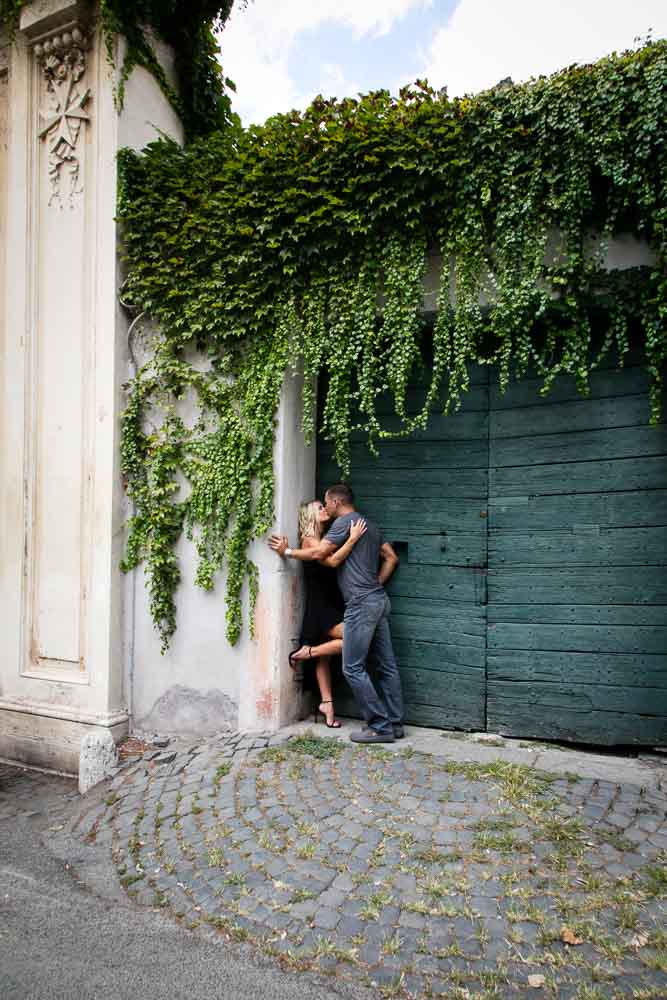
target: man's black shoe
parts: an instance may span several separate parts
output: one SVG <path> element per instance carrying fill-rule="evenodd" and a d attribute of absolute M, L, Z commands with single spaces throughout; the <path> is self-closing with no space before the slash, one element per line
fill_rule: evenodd
<path fill-rule="evenodd" d="M 399 724 L 393 724 L 393 735 L 396 740 L 404 738 L 405 734 L 403 725 Z"/>
<path fill-rule="evenodd" d="M 369 727 L 365 727 L 364 729 L 352 732 L 350 736 L 351 741 L 364 744 L 385 743 L 393 743 L 395 738 L 393 733 L 383 734 Z"/>

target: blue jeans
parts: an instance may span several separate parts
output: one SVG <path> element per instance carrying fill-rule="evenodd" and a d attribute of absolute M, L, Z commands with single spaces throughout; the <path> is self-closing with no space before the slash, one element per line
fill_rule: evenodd
<path fill-rule="evenodd" d="M 368 726 L 385 735 L 391 734 L 393 725 L 402 724 L 404 712 L 401 682 L 393 649 L 388 618 L 391 608 L 389 599 L 384 592 L 379 591 L 347 605 L 344 612 L 343 672 Z M 376 660 L 378 693 L 366 670 L 366 661 L 370 651 Z"/>

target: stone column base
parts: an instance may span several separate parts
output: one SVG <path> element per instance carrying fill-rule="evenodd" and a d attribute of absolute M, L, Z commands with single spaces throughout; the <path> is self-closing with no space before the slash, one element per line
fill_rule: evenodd
<path fill-rule="evenodd" d="M 0 757 L 13 763 L 42 767 L 74 776 L 78 776 L 82 737 L 101 727 L 108 729 L 115 743 L 119 742 L 128 734 L 129 726 L 127 713 L 121 713 L 105 718 L 83 717 L 74 713 L 70 716 L 51 707 L 32 704 L 10 704 L 0 701 Z"/>

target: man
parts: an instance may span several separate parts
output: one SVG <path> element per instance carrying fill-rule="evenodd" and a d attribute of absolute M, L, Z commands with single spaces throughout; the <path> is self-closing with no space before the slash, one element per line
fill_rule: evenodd
<path fill-rule="evenodd" d="M 339 586 L 345 603 L 343 649 L 343 673 L 358 703 L 367 724 L 365 728 L 350 735 L 353 741 L 367 744 L 389 742 L 403 737 L 403 699 L 400 679 L 392 645 L 388 618 L 391 607 L 384 586 L 398 564 L 398 558 L 390 543 L 384 542 L 378 527 L 366 518 L 367 529 L 337 570 Z M 334 522 L 326 535 L 317 545 L 306 549 L 290 549 L 286 537 L 272 536 L 269 545 L 281 555 L 304 561 L 313 560 L 324 561 L 348 539 L 350 526 L 359 516 L 354 505 L 354 497 L 350 487 L 341 483 L 330 487 L 325 494 L 325 508 Z M 369 652 L 373 653 L 376 663 L 379 695 L 366 670 L 366 662 Z"/>

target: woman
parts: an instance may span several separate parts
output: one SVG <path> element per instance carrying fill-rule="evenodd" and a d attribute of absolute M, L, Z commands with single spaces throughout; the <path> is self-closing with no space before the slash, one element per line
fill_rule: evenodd
<path fill-rule="evenodd" d="M 361 518 L 351 526 L 349 539 L 324 562 L 312 561 L 303 562 L 306 601 L 300 636 L 300 647 L 289 656 L 291 667 L 298 661 L 314 661 L 314 669 L 320 695 L 319 711 L 325 718 L 326 725 L 330 728 L 339 728 L 340 724 L 335 718 L 332 695 L 331 669 L 330 658 L 342 652 L 344 604 L 336 580 L 335 569 L 347 556 L 359 538 L 366 530 L 366 522 Z M 302 549 L 316 546 L 329 524 L 329 518 L 323 505 L 318 499 L 302 504 L 299 509 L 299 544 Z"/>

